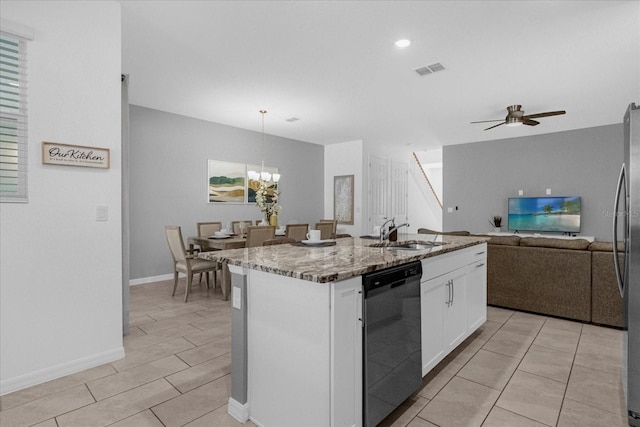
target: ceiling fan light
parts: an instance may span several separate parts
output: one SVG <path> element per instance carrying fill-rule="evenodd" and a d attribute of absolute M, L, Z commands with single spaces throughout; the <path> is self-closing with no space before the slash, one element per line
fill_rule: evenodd
<path fill-rule="evenodd" d="M 515 127 L 520 126 L 523 124 L 521 119 L 517 117 L 508 117 L 506 120 L 506 126 L 511 127 Z"/>

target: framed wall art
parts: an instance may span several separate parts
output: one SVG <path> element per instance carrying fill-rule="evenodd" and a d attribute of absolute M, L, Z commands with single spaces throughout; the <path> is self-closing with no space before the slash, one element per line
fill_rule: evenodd
<path fill-rule="evenodd" d="M 110 153 L 109 149 L 103 148 L 74 145 L 42 141 L 42 160 L 43 164 L 54 165 L 75 166 L 95 168 L 109 169 L 110 165 Z"/>
<path fill-rule="evenodd" d="M 277 167 L 269 167 L 265 165 L 263 169 L 261 165 L 256 165 L 246 164 L 247 176 L 246 178 L 247 182 L 247 203 L 251 204 L 256 202 L 256 192 L 259 187 L 259 182 L 253 180 L 248 177 L 248 172 L 251 171 L 261 172 L 261 169 L 264 171 L 272 174 L 280 172 Z M 278 183 L 274 183 L 271 187 L 273 190 L 278 191 Z"/>
<path fill-rule="evenodd" d="M 213 160 L 208 160 L 207 192 L 209 203 L 233 203 L 244 204 L 246 199 L 246 175 L 247 171 L 246 164 Z"/>
<path fill-rule="evenodd" d="M 354 175 L 344 175 L 342 176 L 334 176 L 334 207 L 333 218 L 340 224 L 354 225 Z"/>

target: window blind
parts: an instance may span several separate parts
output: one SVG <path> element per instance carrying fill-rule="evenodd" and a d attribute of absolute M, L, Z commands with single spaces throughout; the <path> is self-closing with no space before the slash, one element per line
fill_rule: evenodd
<path fill-rule="evenodd" d="M 27 193 L 27 76 L 26 53 L 26 40 L 6 33 L 0 33 L 0 202 L 28 202 Z"/>

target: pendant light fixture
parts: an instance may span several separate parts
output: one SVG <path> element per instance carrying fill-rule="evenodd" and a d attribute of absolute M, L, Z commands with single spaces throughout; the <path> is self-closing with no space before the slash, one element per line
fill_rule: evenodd
<path fill-rule="evenodd" d="M 276 173 L 272 174 L 264 170 L 264 159 L 266 151 L 265 148 L 265 132 L 264 117 L 267 112 L 266 110 L 261 110 L 259 111 L 262 116 L 262 145 L 261 168 L 260 172 L 254 171 L 248 171 L 248 177 L 253 180 L 258 181 L 267 187 L 272 183 L 270 182 L 277 183 L 280 178 L 280 174 Z"/>

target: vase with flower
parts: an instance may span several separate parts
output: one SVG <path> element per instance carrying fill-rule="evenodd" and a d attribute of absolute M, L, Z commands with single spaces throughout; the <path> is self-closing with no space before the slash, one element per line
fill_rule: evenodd
<path fill-rule="evenodd" d="M 260 210 L 264 213 L 265 217 L 264 222 L 271 225 L 278 226 L 278 214 L 282 208 L 279 204 L 279 192 L 277 188 L 277 183 L 274 182 L 260 181 L 258 189 L 256 191 L 256 204 Z"/>

